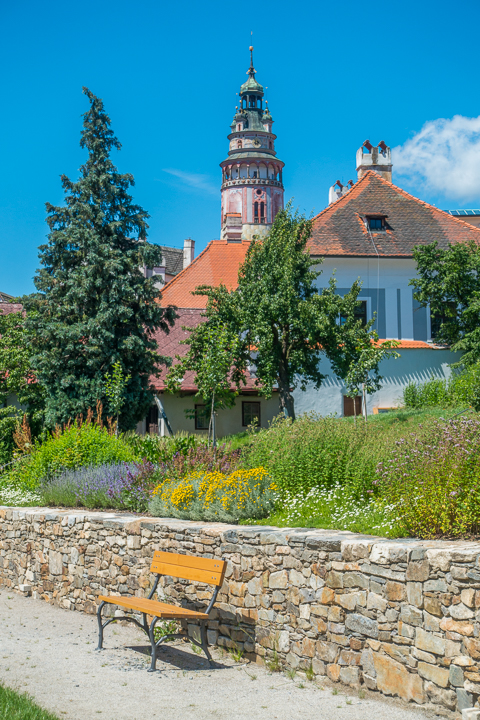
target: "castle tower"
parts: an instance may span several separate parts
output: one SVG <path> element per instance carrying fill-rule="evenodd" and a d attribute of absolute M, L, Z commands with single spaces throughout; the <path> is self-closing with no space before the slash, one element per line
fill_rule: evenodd
<path fill-rule="evenodd" d="M 284 207 L 284 190 L 282 182 L 282 174 L 284 163 L 276 157 L 275 144 L 276 136 L 272 131 L 273 120 L 267 105 L 263 106 L 264 89 L 255 79 L 256 72 L 253 65 L 253 47 L 250 47 L 251 59 L 247 81 L 240 87 L 240 106 L 235 108 L 235 113 L 228 138 L 230 143 L 228 157 L 220 165 L 222 171 L 221 238 L 233 242 L 252 239 L 254 235 L 266 235 L 270 229 L 277 212 Z"/>

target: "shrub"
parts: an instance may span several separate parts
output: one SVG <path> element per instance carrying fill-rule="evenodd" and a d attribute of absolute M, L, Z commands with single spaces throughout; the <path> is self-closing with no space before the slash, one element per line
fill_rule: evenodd
<path fill-rule="evenodd" d="M 426 383 L 409 383 L 405 388 L 403 394 L 403 402 L 406 407 L 418 409 L 432 407 L 449 407 L 472 406 L 476 411 L 480 411 L 480 363 L 476 363 L 459 371 L 454 371 L 447 380 L 431 377 Z"/>
<path fill-rule="evenodd" d="M 480 532 L 480 419 L 457 418 L 448 422 L 437 420 L 431 425 L 428 441 L 417 433 L 411 433 L 397 442 L 389 458 L 377 467 L 377 481 L 384 497 L 393 503 L 398 520 L 408 534 L 426 538 L 442 535 L 457 536 Z"/>
<path fill-rule="evenodd" d="M 112 508 L 142 512 L 146 511 L 154 484 L 153 478 L 156 470 L 151 463 L 117 463 L 119 464 L 84 467 L 72 470 L 66 470 L 52 479 L 43 480 L 39 490 L 43 501 L 49 505 L 81 506 L 92 508 Z"/>
<path fill-rule="evenodd" d="M 33 490 L 39 486 L 40 482 L 51 479 L 66 469 L 70 469 L 122 462 L 134 461 L 136 457 L 134 451 L 123 441 L 112 434 L 108 429 L 87 421 L 60 429 L 58 427 L 54 434 L 41 444 L 37 441 L 31 453 L 25 460 L 14 467 L 3 480 L 7 483 L 25 487 Z"/>
<path fill-rule="evenodd" d="M 265 516 L 274 508 L 276 487 L 263 467 L 259 467 L 251 470 L 237 470 L 229 474 L 216 471 L 208 472 L 195 472 L 180 480 L 166 479 L 155 488 L 149 507 L 151 514 L 162 517 L 175 517 L 185 519 L 230 522 L 236 522 L 243 518 L 260 518 Z"/>

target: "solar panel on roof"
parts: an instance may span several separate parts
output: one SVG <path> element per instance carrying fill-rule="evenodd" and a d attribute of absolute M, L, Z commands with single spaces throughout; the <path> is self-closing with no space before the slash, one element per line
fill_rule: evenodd
<path fill-rule="evenodd" d="M 446 212 L 452 215 L 453 216 L 480 216 L 480 209 L 461 209 L 459 210 L 447 210 Z"/>

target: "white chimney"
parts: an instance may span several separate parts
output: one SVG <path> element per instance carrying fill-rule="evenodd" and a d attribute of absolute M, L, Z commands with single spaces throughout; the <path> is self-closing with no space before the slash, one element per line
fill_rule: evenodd
<path fill-rule="evenodd" d="M 194 253 L 195 241 L 190 238 L 184 239 L 183 258 L 183 270 L 193 261 L 194 257 Z"/>
<path fill-rule="evenodd" d="M 331 204 L 347 193 L 353 186 L 353 181 L 349 180 L 345 187 L 338 179 L 335 184 L 329 188 L 329 204 Z"/>
<path fill-rule="evenodd" d="M 385 179 L 392 183 L 392 169 L 391 150 L 382 140 L 375 148 L 367 139 L 358 150 L 356 156 L 357 174 L 359 180 L 368 170 L 373 170 Z"/>

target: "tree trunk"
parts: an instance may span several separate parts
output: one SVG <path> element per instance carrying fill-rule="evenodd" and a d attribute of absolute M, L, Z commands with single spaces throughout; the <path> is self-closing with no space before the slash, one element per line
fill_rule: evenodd
<path fill-rule="evenodd" d="M 363 408 L 363 412 L 365 423 L 367 422 L 367 415 L 366 396 L 366 392 L 365 383 L 363 383 L 362 386 L 362 393 L 363 403 L 362 401 Z"/>
<path fill-rule="evenodd" d="M 353 398 L 354 419 L 354 424 L 356 428 L 357 417 L 356 410 L 356 395 L 354 395 Z"/>
<path fill-rule="evenodd" d="M 293 422 L 295 420 L 294 399 L 290 391 L 290 385 L 287 378 L 282 378 L 282 375 L 286 375 L 286 373 L 280 373 L 278 383 L 280 402 L 280 406 L 285 418 L 291 418 Z"/>
<path fill-rule="evenodd" d="M 212 446 L 215 452 L 216 448 L 216 435 L 215 418 L 214 401 L 215 397 L 215 393 L 214 392 L 212 396 L 211 410 L 211 414 L 212 436 Z"/>

